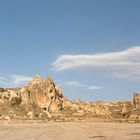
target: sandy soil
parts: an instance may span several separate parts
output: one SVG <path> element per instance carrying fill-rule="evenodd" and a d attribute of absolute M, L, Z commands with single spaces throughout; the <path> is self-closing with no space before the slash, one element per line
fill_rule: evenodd
<path fill-rule="evenodd" d="M 8 123 L 0 124 L 0 140 L 140 140 L 140 124 L 117 123 L 110 123 L 104 122 L 106 123 L 98 122 L 56 122 L 54 123 L 31 123 L 33 124 L 27 123 L 18 123 L 20 124 L 14 123 Z"/>

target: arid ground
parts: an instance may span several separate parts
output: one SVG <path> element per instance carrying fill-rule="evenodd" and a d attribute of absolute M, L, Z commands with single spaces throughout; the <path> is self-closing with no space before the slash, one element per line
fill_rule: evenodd
<path fill-rule="evenodd" d="M 132 100 L 122 100 L 114 102 L 105 102 L 101 101 L 91 102 L 78 101 L 74 100 L 72 101 L 68 99 L 63 95 L 61 86 L 54 83 L 53 79 L 49 76 L 45 79 L 43 79 L 39 76 L 35 76 L 28 85 L 20 88 L 0 88 L 0 140 L 93 140 L 140 140 L 140 94 L 135 93 Z"/>
<path fill-rule="evenodd" d="M 4 122 L 6 123 L 1 123 L 0 128 L 0 140 L 93 140 L 140 140 L 140 124 L 119 123 L 101 122 L 62 122 L 42 123 L 12 123 Z"/>

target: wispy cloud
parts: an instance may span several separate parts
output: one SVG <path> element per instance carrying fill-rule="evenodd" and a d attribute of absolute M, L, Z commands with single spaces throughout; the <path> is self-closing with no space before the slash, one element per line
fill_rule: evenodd
<path fill-rule="evenodd" d="M 14 85 L 18 85 L 23 84 L 33 79 L 32 78 L 32 77 L 25 76 L 21 75 L 12 75 L 11 77 L 14 84 Z"/>
<path fill-rule="evenodd" d="M 99 86 L 94 85 L 90 86 L 86 84 L 81 83 L 77 81 L 66 81 L 68 82 L 64 82 L 63 85 L 66 86 L 73 88 L 81 88 L 91 90 L 100 90 L 104 88 L 105 87 Z"/>
<path fill-rule="evenodd" d="M 115 77 L 120 78 L 130 78 L 135 79 L 139 77 L 140 79 L 140 70 L 139 72 L 140 66 L 140 46 L 136 46 L 138 47 L 132 47 L 126 50 L 117 52 L 95 53 L 97 54 L 86 54 L 68 55 L 62 55 L 57 58 L 55 62 L 52 63 L 52 66 L 55 71 L 62 71 L 70 69 L 86 69 L 94 71 L 99 71 L 102 73 L 106 73 Z"/>
<path fill-rule="evenodd" d="M 3 87 L 1 86 L 8 87 L 13 87 L 20 86 L 25 84 L 29 81 L 32 80 L 32 77 L 25 76 L 21 75 L 10 75 L 12 76 L 4 77 L 0 77 L 0 86 Z"/>
<path fill-rule="evenodd" d="M 90 86 L 86 89 L 93 90 L 100 90 L 104 88 L 105 87 L 97 86 Z"/>
<path fill-rule="evenodd" d="M 85 87 L 87 85 L 83 84 L 82 84 L 76 81 L 67 81 L 69 82 L 65 82 L 64 85 L 71 87 Z"/>

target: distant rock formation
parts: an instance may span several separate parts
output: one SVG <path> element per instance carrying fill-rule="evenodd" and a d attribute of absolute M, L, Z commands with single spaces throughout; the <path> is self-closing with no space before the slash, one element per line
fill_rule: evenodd
<path fill-rule="evenodd" d="M 62 88 L 60 84 L 56 85 L 50 75 L 46 79 L 42 79 L 39 75 L 36 75 L 26 86 L 19 88 L 0 88 L 0 119 L 6 119 L 4 120 L 15 119 L 43 119 L 63 121 L 79 120 L 95 118 L 100 118 L 112 120 L 113 119 L 115 120 L 122 119 L 130 121 L 135 120 L 140 123 L 140 94 L 134 92 L 134 96 L 132 101 L 121 100 L 116 102 L 104 102 L 100 101 L 92 102 L 77 101 L 75 100 L 71 101 L 66 98 L 63 94 Z"/>
<path fill-rule="evenodd" d="M 136 110 L 140 110 L 140 94 L 136 93 L 134 93 L 133 98 L 133 106 Z"/>

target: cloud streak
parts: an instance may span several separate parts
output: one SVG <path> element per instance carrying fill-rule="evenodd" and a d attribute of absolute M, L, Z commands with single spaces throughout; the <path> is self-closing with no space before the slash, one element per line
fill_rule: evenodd
<path fill-rule="evenodd" d="M 71 87 L 85 87 L 87 85 L 83 84 L 82 84 L 76 81 L 67 81 L 69 82 L 65 82 L 64 85 Z"/>
<path fill-rule="evenodd" d="M 105 87 L 97 86 L 91 86 L 86 89 L 93 90 L 100 90 L 104 88 Z"/>
<path fill-rule="evenodd" d="M 31 80 L 32 80 L 32 77 L 25 76 L 21 75 L 12 75 L 6 78 L 4 77 L 0 77 L 0 82 L 1 86 L 8 87 L 15 87 L 20 86 L 25 84 Z"/>
<path fill-rule="evenodd" d="M 21 75 L 12 75 L 11 77 L 14 84 L 14 85 L 18 85 L 23 84 L 33 79 L 32 78 L 32 77 L 25 76 Z"/>
<path fill-rule="evenodd" d="M 90 90 L 100 90 L 104 88 L 105 87 L 99 86 L 94 85 L 90 86 L 86 84 L 83 84 L 77 81 L 66 81 L 68 82 L 64 82 L 63 85 L 73 88 L 82 88 Z"/>
<path fill-rule="evenodd" d="M 73 70 L 81 69 L 83 70 L 85 69 L 94 71 L 92 72 L 98 71 L 102 73 L 108 74 L 118 78 L 127 78 L 136 79 L 139 77 L 140 79 L 140 70 L 139 72 L 140 66 L 140 46 L 136 46 L 138 47 L 132 47 L 126 50 L 117 52 L 95 53 L 97 54 L 86 54 L 68 55 L 62 55 L 57 58 L 52 64 L 53 69 L 56 71 L 61 71 L 74 69 Z"/>

